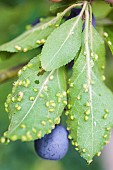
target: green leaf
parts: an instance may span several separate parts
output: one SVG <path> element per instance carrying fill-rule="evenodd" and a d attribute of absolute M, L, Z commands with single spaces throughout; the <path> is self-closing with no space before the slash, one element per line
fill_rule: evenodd
<path fill-rule="evenodd" d="M 108 143 L 109 139 L 110 131 L 111 127 L 113 127 L 113 108 L 111 107 L 113 104 L 113 95 L 104 84 L 101 79 L 103 78 L 100 74 L 98 70 L 96 61 L 92 60 L 91 56 L 89 56 L 88 53 L 86 57 L 84 54 L 84 49 L 83 49 L 79 57 L 75 63 L 73 70 L 73 75 L 70 82 L 69 99 L 69 103 L 72 107 L 69 113 L 68 119 L 67 123 L 70 130 L 70 137 L 75 145 L 77 150 L 79 150 L 80 154 L 84 158 L 90 163 L 95 155 L 100 155 L 100 152 L 105 144 Z M 90 65 L 90 61 L 94 63 L 93 69 Z"/>
<path fill-rule="evenodd" d="M 36 48 L 42 45 L 45 41 L 45 40 L 49 35 L 56 27 L 57 24 L 58 26 L 60 22 L 62 17 L 60 16 L 62 15 L 52 18 L 48 18 L 43 21 L 22 34 L 13 40 L 0 46 L 0 51 L 16 52 L 23 51 L 25 52 L 34 48 Z"/>
<path fill-rule="evenodd" d="M 89 12 L 87 8 L 86 13 L 86 21 L 84 33 L 84 39 L 81 52 L 79 56 L 75 62 L 73 69 L 73 73 L 72 77 L 69 81 L 70 86 L 69 91 L 69 97 L 68 95 L 69 102 L 68 107 L 69 111 L 67 111 L 68 118 L 67 122 L 70 133 L 69 138 L 72 139 L 72 143 L 80 153 L 83 158 L 87 160 L 88 163 L 91 163 L 93 158 L 95 155 L 99 156 L 104 145 L 108 142 L 110 134 L 111 127 L 113 126 L 113 113 L 112 115 L 113 110 L 111 106 L 113 105 L 113 95 L 106 86 L 105 86 L 103 82 L 105 79 L 103 72 L 105 62 L 104 53 L 105 55 L 104 43 L 98 34 L 94 28 L 93 30 L 92 24 L 89 28 Z"/>
<path fill-rule="evenodd" d="M 66 95 L 66 87 L 65 68 L 63 67 L 54 71 L 50 72 L 44 72 L 41 68 L 40 62 L 39 60 L 39 56 L 30 61 L 27 66 L 23 67 L 22 71 L 19 71 L 19 75 L 20 75 L 19 79 L 14 83 L 14 88 L 13 86 L 12 94 L 8 96 L 6 104 L 5 103 L 6 110 L 9 114 L 10 121 L 10 125 L 6 136 L 12 140 L 14 141 L 15 140 L 20 139 L 23 141 L 28 141 L 43 137 L 46 134 L 51 132 L 51 131 L 55 126 L 55 124 L 59 124 L 60 122 L 60 117 L 62 113 L 67 102 Z"/>
<path fill-rule="evenodd" d="M 108 28 L 105 28 L 104 36 L 107 44 L 109 47 L 113 55 L 113 31 Z"/>
<path fill-rule="evenodd" d="M 67 64 L 68 63 L 72 60 L 73 60 L 80 48 L 81 44 L 81 39 L 82 25 L 82 21 L 80 18 L 80 16 L 77 17 L 72 19 L 71 19 L 67 21 L 58 28 L 52 32 L 52 33 L 48 38 L 42 50 L 41 61 L 42 67 L 47 71 L 55 70 L 56 69 L 62 66 Z"/>

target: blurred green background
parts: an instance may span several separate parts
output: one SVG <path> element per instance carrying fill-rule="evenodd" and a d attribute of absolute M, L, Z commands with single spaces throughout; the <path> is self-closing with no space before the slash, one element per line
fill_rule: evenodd
<path fill-rule="evenodd" d="M 86 163 L 79 155 L 70 144 L 70 148 L 68 153 L 64 159 L 56 162 L 52 161 L 46 161 L 39 158 L 36 154 L 34 150 L 33 142 L 23 143 L 19 141 L 7 144 L 9 145 L 0 144 L 0 170 L 46 170 L 44 169 L 51 170 L 53 169 L 56 170 L 103 170 L 101 158 L 95 158 L 93 163 L 89 167 Z M 44 17 L 48 15 L 49 11 L 49 3 L 45 0 L 16 0 L 8 1 L 10 0 L 0 0 L 0 44 L 1 44 L 12 39 L 24 31 L 27 25 L 31 24 L 33 22 L 39 17 Z M 16 77 L 7 81 L 0 83 L 0 137 L 3 133 L 7 128 L 9 122 L 7 114 L 4 109 L 4 104 L 7 95 L 11 92 L 12 84 Z M 18 60 L 22 64 L 26 63 L 31 57 L 30 53 L 27 57 L 21 58 L 24 56 L 16 56 L 0 52 L 0 75 L 3 76 L 3 72 L 12 67 L 16 66 Z M 113 92 L 113 57 L 107 47 L 107 52 L 106 59 L 107 57 L 106 72 L 106 76 L 107 78 L 106 83 Z M 94 13 L 98 20 L 107 16 L 111 12 L 112 8 L 100 1 L 99 1 L 94 4 Z M 34 56 L 35 55 L 36 51 L 33 51 Z M 98 11 L 101 9 L 102 13 Z M 96 9 L 98 5 L 98 10 Z M 100 26 L 99 30 L 102 27 Z"/>

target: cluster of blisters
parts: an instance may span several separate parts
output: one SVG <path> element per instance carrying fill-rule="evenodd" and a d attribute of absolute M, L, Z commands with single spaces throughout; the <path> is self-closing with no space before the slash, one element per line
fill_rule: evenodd
<path fill-rule="evenodd" d="M 41 103 L 40 102 L 45 104 L 45 108 L 47 112 L 47 114 L 45 115 L 39 114 L 39 118 L 37 114 L 37 113 L 32 112 L 37 115 L 37 124 L 33 124 L 30 129 L 29 125 L 28 125 L 27 121 L 22 120 L 21 124 L 18 124 L 18 129 L 14 130 L 14 131 L 10 137 L 9 136 L 9 134 L 7 135 L 7 131 L 5 134 L 10 138 L 10 140 L 15 141 L 20 138 L 22 141 L 29 141 L 33 140 L 37 138 L 39 139 L 43 137 L 46 133 L 47 134 L 51 133 L 51 130 L 55 128 L 55 125 L 60 123 L 60 115 L 58 111 L 57 113 L 57 109 L 63 108 L 67 105 L 67 101 L 66 99 L 67 93 L 61 87 L 57 89 L 58 93 L 56 94 L 55 90 L 54 93 L 55 93 L 52 99 L 48 96 L 48 92 L 50 91 L 51 82 L 53 84 L 56 80 L 56 74 L 50 73 L 48 74 L 44 82 L 43 78 L 43 74 L 38 77 L 39 80 L 37 80 L 37 74 L 38 70 L 34 71 L 34 78 L 36 75 L 36 81 L 32 80 L 32 75 L 30 74 L 30 70 L 35 68 L 33 67 L 36 62 L 33 61 L 37 59 L 32 59 L 34 60 L 27 64 L 29 65 L 24 66 L 23 69 L 18 72 L 19 80 L 15 81 L 13 85 L 12 94 L 9 95 L 5 104 L 6 111 L 12 116 L 17 116 L 12 114 L 23 113 L 23 99 L 28 100 L 27 103 L 32 104 L 38 99 L 40 101 L 37 103 Z M 40 88 L 41 84 L 41 80 L 43 83 L 41 89 Z M 32 92 L 29 93 L 28 86 Z M 9 129 L 10 131 L 10 125 L 9 127 L 8 131 Z M 39 70 L 40 72 L 40 68 L 39 66 Z"/>
<path fill-rule="evenodd" d="M 107 32 L 104 32 L 104 36 L 106 39 L 109 46 L 113 46 L 112 42 L 109 40 L 109 36 Z"/>
<path fill-rule="evenodd" d="M 7 99 L 5 103 L 5 108 L 6 112 L 9 112 L 9 107 L 8 107 L 11 102 L 14 102 L 12 103 L 17 102 L 21 102 L 23 98 L 24 94 L 22 91 L 19 91 L 17 95 L 15 95 L 15 92 L 18 86 L 19 88 L 19 86 L 28 87 L 30 85 L 30 81 L 31 80 L 27 79 L 23 81 L 22 80 L 18 80 L 13 83 L 13 85 L 12 94 L 9 94 L 7 97 Z M 18 76 L 20 77 L 24 71 L 25 71 L 29 68 L 32 68 L 32 63 L 27 64 L 29 65 L 23 67 L 23 69 L 18 72 Z M 21 110 L 21 106 L 18 105 L 20 104 L 16 104 L 15 107 L 18 111 Z"/>
<path fill-rule="evenodd" d="M 63 93 L 57 93 L 56 95 L 58 103 L 62 103 L 60 102 L 62 101 L 64 105 L 67 105 L 67 100 L 62 100 L 64 99 L 62 98 L 67 96 L 67 93 L 65 92 L 61 92 Z"/>
<path fill-rule="evenodd" d="M 42 40 L 37 40 L 36 43 L 40 45 L 41 45 L 45 44 L 46 40 L 44 39 L 40 39 Z"/>
<path fill-rule="evenodd" d="M 110 127 L 106 127 L 105 130 L 105 132 L 103 136 L 104 141 L 103 145 L 107 145 L 105 144 L 109 143 L 109 141 L 111 129 Z M 109 112 L 109 110 L 108 109 L 104 109 L 104 113 L 103 118 L 104 120 L 108 118 Z"/>
<path fill-rule="evenodd" d="M 58 19 L 57 17 L 55 21 L 55 18 L 53 22 L 52 20 L 49 22 L 42 25 L 44 26 L 40 26 L 40 30 L 38 26 L 37 28 L 35 27 L 32 28 L 31 26 L 29 27 L 30 29 L 30 31 L 34 32 L 37 31 L 42 31 L 48 27 L 50 27 L 54 29 L 55 28 L 59 27 L 59 22 L 57 25 L 57 21 Z M 14 48 L 14 50 L 15 48 L 17 52 L 26 52 L 30 49 L 28 47 L 27 49 L 27 44 L 25 48 L 24 46 L 24 48 L 19 45 L 21 43 L 19 43 L 15 45 Z M 43 38 L 41 39 L 36 40 L 36 43 L 35 41 L 36 45 L 35 43 L 34 46 L 31 48 L 35 48 L 33 47 L 37 45 L 40 46 L 45 44 L 46 40 L 45 38 L 47 38 L 48 34 L 47 33 L 46 37 Z M 43 19 L 40 19 L 40 23 L 41 22 L 45 19 L 41 18 Z M 28 30 L 29 31 L 29 28 Z"/>
<path fill-rule="evenodd" d="M 22 48 L 21 46 L 17 45 L 15 45 L 14 48 L 19 52 L 27 52 L 28 50 L 28 48 Z"/>
<path fill-rule="evenodd" d="M 70 120 L 72 124 L 71 126 L 69 125 L 70 123 L 68 125 L 67 130 L 70 131 L 70 135 L 69 133 L 68 138 L 72 141 L 72 145 L 76 147 L 74 148 L 81 153 L 82 153 L 82 155 L 86 153 L 89 161 L 88 160 L 89 165 L 92 161 L 91 156 L 90 154 L 87 154 L 87 149 L 85 148 L 80 148 L 78 142 L 74 139 L 73 139 L 73 128 L 74 120 L 76 123 L 76 117 L 73 116 L 75 115 L 70 114 L 71 104 L 69 104 L 69 108 L 68 109 L 65 113 L 66 117 L 68 114 L 69 120 L 69 122 Z M 84 110 L 85 108 L 84 115 L 84 121 L 88 121 L 90 117 L 89 117 L 91 114 L 90 101 L 88 101 L 83 105 L 85 106 Z M 83 88 L 82 92 L 88 93 L 89 91 L 89 87 L 95 84 L 95 81 L 91 79 L 90 78 L 86 84 L 85 82 L 82 86 Z M 91 52 L 90 55 L 91 56 L 90 63 L 91 68 L 93 68 L 95 64 L 95 62 L 97 62 L 99 58 L 98 55 L 93 52 Z M 105 133 L 102 138 L 104 139 L 104 141 L 103 145 L 108 143 L 109 135 L 110 128 L 109 127 L 105 129 Z M 66 94 L 70 94 L 72 87 L 73 89 L 75 85 L 74 82 L 71 81 L 71 79 L 68 80 L 69 88 L 68 93 Z M 105 119 L 106 119 L 109 113 L 108 109 L 105 109 L 104 112 L 104 114 L 102 118 Z M 76 95 L 76 100 L 78 100 L 78 103 L 80 99 L 81 101 L 82 96 L 80 92 L 77 97 Z M 105 76 L 103 75 L 101 77 L 103 82 L 104 80 L 105 82 Z M 103 64 L 101 67 L 102 71 L 103 69 L 104 71 L 105 67 Z M 97 152 L 99 153 L 96 153 L 96 156 L 100 156 L 101 152 Z M 95 128 L 97 123 L 95 120 L 94 123 Z M 86 56 L 86 52 L 84 50 L 84 56 Z M 74 134 L 75 138 L 74 136 L 75 139 L 76 137 L 76 135 Z M 74 133 L 76 133 L 76 129 L 75 131 Z M 101 94 L 98 95 L 101 96 Z"/>

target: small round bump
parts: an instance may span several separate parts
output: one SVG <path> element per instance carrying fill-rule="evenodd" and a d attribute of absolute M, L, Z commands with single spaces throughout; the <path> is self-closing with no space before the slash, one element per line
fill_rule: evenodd
<path fill-rule="evenodd" d="M 106 32 L 104 32 L 104 36 L 107 37 L 108 37 L 108 33 Z"/>
<path fill-rule="evenodd" d="M 35 92 L 39 91 L 35 88 L 32 90 Z"/>
<path fill-rule="evenodd" d="M 43 95 L 41 94 L 38 95 L 40 96 L 38 97 L 43 98 Z"/>
<path fill-rule="evenodd" d="M 109 110 L 107 109 L 103 110 L 106 112 L 104 113 L 109 113 Z"/>
<path fill-rule="evenodd" d="M 29 99 L 31 100 L 29 101 L 34 101 L 35 99 L 35 98 L 31 96 Z"/>
<path fill-rule="evenodd" d="M 20 91 L 18 94 L 19 97 L 23 97 L 23 92 Z"/>
<path fill-rule="evenodd" d="M 101 68 L 103 71 L 105 68 L 104 64 Z"/>
<path fill-rule="evenodd" d="M 44 86 L 44 91 L 48 92 L 46 91 L 48 91 L 48 87 L 46 86 Z"/>
<path fill-rule="evenodd" d="M 70 105 L 72 104 L 68 104 L 67 106 L 69 110 L 70 110 L 72 106 Z"/>
<path fill-rule="evenodd" d="M 74 120 L 74 116 L 72 114 L 70 117 L 71 120 Z"/>
<path fill-rule="evenodd" d="M 11 140 L 14 141 L 18 140 L 17 139 L 17 135 L 13 135 L 12 137 L 11 135 Z"/>
<path fill-rule="evenodd" d="M 106 130 L 109 131 L 112 129 L 109 127 L 107 127 Z"/>
<path fill-rule="evenodd" d="M 71 142 L 74 147 L 74 141 Z"/>
<path fill-rule="evenodd" d="M 103 118 L 106 119 L 108 115 L 109 114 L 104 114 Z"/>
<path fill-rule="evenodd" d="M 41 41 L 39 40 L 36 41 L 37 44 L 41 44 Z"/>
<path fill-rule="evenodd" d="M 70 87 L 74 87 L 74 83 L 70 83 Z"/>
<path fill-rule="evenodd" d="M 87 116 L 85 116 L 84 119 L 86 121 L 90 118 Z"/>
<path fill-rule="evenodd" d="M 19 70 L 18 75 L 19 76 L 23 75 L 22 74 L 22 70 Z"/>
<path fill-rule="evenodd" d="M 79 148 L 77 147 L 74 149 L 77 151 L 79 151 Z"/>
<path fill-rule="evenodd" d="M 22 124 L 21 123 L 20 128 L 25 129 L 26 127 L 26 125 L 25 124 Z"/>
<path fill-rule="evenodd" d="M 70 135 L 68 135 L 68 139 L 72 140 L 72 136 Z"/>
<path fill-rule="evenodd" d="M 5 137 L 1 137 L 0 139 L 0 143 L 2 143 L 2 144 L 6 142 L 6 138 Z"/>
<path fill-rule="evenodd" d="M 22 49 L 19 45 L 15 45 L 15 48 L 17 51 L 21 51 Z"/>
<path fill-rule="evenodd" d="M 55 127 L 55 125 L 50 126 L 52 127 L 53 130 Z"/>
<path fill-rule="evenodd" d="M 80 100 L 82 98 L 79 96 L 77 96 L 77 100 Z"/>
<path fill-rule="evenodd" d="M 86 116 L 87 115 L 90 115 L 90 109 L 89 109 L 85 111 Z"/>
<path fill-rule="evenodd" d="M 25 71 L 27 70 L 27 66 L 24 66 L 22 70 Z"/>
<path fill-rule="evenodd" d="M 67 96 L 67 93 L 64 91 L 62 94 L 64 97 Z"/>
<path fill-rule="evenodd" d="M 55 124 L 59 124 L 60 122 L 60 117 L 57 117 L 54 121 Z"/>
<path fill-rule="evenodd" d="M 106 139 L 107 138 L 107 134 L 106 134 L 102 137 Z"/>
<path fill-rule="evenodd" d="M 95 155 L 99 157 L 101 154 L 101 152 L 99 152 Z"/>
<path fill-rule="evenodd" d="M 91 53 L 91 57 L 94 57 L 94 53 L 92 51 Z"/>
<path fill-rule="evenodd" d="M 70 92 L 68 88 L 67 93 L 68 95 Z"/>
<path fill-rule="evenodd" d="M 27 52 L 28 50 L 29 49 L 25 48 L 24 47 L 23 52 Z"/>
<path fill-rule="evenodd" d="M 67 127 L 67 131 L 71 130 L 70 129 L 70 127 Z"/>
<path fill-rule="evenodd" d="M 11 100 L 13 101 L 11 102 L 15 102 L 15 98 L 13 96 Z"/>
<path fill-rule="evenodd" d="M 106 78 L 103 74 L 102 79 L 103 82 L 104 80 L 105 82 Z"/>
<path fill-rule="evenodd" d="M 88 164 L 92 164 L 90 163 L 94 160 L 90 160 L 89 159 Z"/>
<path fill-rule="evenodd" d="M 45 39 L 41 39 L 41 44 L 43 44 L 47 41 Z"/>
<path fill-rule="evenodd" d="M 32 132 L 36 134 L 36 132 L 37 132 L 35 128 L 32 128 Z"/>
<path fill-rule="evenodd" d="M 63 104 L 67 105 L 67 101 L 63 101 Z"/>
<path fill-rule="evenodd" d="M 111 47 L 112 43 L 111 40 L 110 42 L 109 40 L 108 43 Z"/>
<path fill-rule="evenodd" d="M 88 102 L 86 102 L 85 106 L 89 107 L 90 105 L 90 103 Z"/>
<path fill-rule="evenodd" d="M 44 126 L 47 124 L 45 123 L 47 122 L 43 121 L 40 123 Z"/>
<path fill-rule="evenodd" d="M 22 142 L 27 141 L 27 137 L 23 135 L 21 137 L 21 141 L 24 141 Z"/>
<path fill-rule="evenodd" d="M 49 107 L 50 105 L 50 103 L 48 102 L 46 102 L 46 107 Z"/>
<path fill-rule="evenodd" d="M 28 140 L 32 140 L 32 137 L 30 132 L 29 130 L 26 134 L 26 136 Z"/>
<path fill-rule="evenodd" d="M 83 149 L 82 152 L 85 153 L 86 153 L 86 149 Z"/>
<path fill-rule="evenodd" d="M 51 125 L 53 123 L 51 119 L 48 120 L 48 121 Z"/>
<path fill-rule="evenodd" d="M 54 76 L 52 75 L 48 78 L 51 80 L 53 80 Z"/>
<path fill-rule="evenodd" d="M 21 106 L 16 107 L 17 110 L 20 111 L 21 110 Z"/>
<path fill-rule="evenodd" d="M 76 141 L 74 145 L 77 146 L 78 146 L 78 143 Z"/>
<path fill-rule="evenodd" d="M 32 68 L 33 64 L 32 63 L 28 63 L 27 67 L 30 68 Z"/>
<path fill-rule="evenodd" d="M 99 55 L 95 54 L 94 59 L 94 61 L 97 61 L 98 60 L 98 56 Z"/>
<path fill-rule="evenodd" d="M 69 115 L 69 111 L 66 111 L 65 114 L 67 117 Z"/>
<path fill-rule="evenodd" d="M 50 111 L 48 112 L 54 112 L 54 109 L 52 108 L 48 110 Z"/>

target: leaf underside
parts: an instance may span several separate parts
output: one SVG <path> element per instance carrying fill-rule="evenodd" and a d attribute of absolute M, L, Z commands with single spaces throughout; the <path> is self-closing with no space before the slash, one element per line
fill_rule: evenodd
<path fill-rule="evenodd" d="M 39 56 L 31 60 L 29 64 L 22 69 L 23 70 L 19 72 L 20 77 L 19 78 L 15 83 L 14 81 L 14 86 L 12 90 L 12 94 L 8 96 L 7 100 L 5 104 L 6 111 L 8 112 L 10 120 L 10 125 L 7 132 L 6 131 L 6 136 L 10 139 L 14 141 L 15 140 L 20 139 L 23 141 L 28 141 L 43 137 L 46 134 L 50 133 L 51 131 L 55 126 L 55 124 L 59 124 L 60 122 L 60 117 L 63 111 L 66 104 L 66 87 L 65 68 L 63 67 L 54 71 L 50 72 L 47 72 L 41 71 L 40 66 Z"/>
<path fill-rule="evenodd" d="M 73 60 L 80 48 L 81 44 L 82 23 L 82 20 L 77 17 L 72 19 L 71 19 L 67 21 L 58 28 L 52 32 L 52 33 L 48 38 L 42 50 L 41 59 L 41 63 L 44 70 L 49 71 L 54 70 L 62 66 L 67 64 L 72 60 Z"/>
<path fill-rule="evenodd" d="M 56 25 L 58 26 L 60 22 L 62 17 L 53 17 L 55 18 L 51 17 L 53 18 L 48 18 L 43 21 L 22 34 L 13 40 L 0 46 L 0 51 L 14 52 L 18 52 L 22 51 L 25 52 L 34 48 L 36 48 L 42 45 L 45 42 L 43 42 L 50 34 L 56 27 Z"/>
<path fill-rule="evenodd" d="M 75 62 L 73 69 L 73 74 L 70 83 L 69 93 L 68 100 L 69 104 L 73 107 L 69 110 L 69 113 L 67 123 L 68 127 L 70 131 L 70 138 L 72 139 L 72 143 L 80 153 L 83 158 L 87 160 L 88 163 L 90 163 L 95 155 L 99 156 L 102 149 L 105 144 L 108 143 L 110 135 L 110 131 L 113 125 L 113 108 L 110 106 L 113 106 L 113 95 L 110 91 L 104 84 L 102 80 L 103 80 L 103 69 L 104 59 L 100 58 L 105 56 L 100 54 L 102 52 L 98 53 L 98 59 L 97 56 L 97 48 L 104 49 L 104 45 L 101 40 L 101 43 L 98 43 L 98 46 L 93 42 L 93 52 L 90 48 L 90 52 L 85 51 L 85 48 L 83 44 L 83 46 L 80 54 L 78 58 Z M 95 30 L 93 30 L 92 36 L 96 38 Z M 97 41 L 93 39 L 93 41 Z"/>
<path fill-rule="evenodd" d="M 98 70 L 96 66 L 94 66 L 90 73 L 94 84 L 89 84 L 88 86 L 87 70 L 88 70 L 85 57 L 82 51 L 73 69 L 73 75 L 71 81 L 72 84 L 73 82 L 73 88 L 70 88 L 69 103 L 73 106 L 69 113 L 68 122 L 68 126 L 70 130 L 70 134 L 73 140 L 73 141 L 78 143 L 77 148 L 78 148 L 80 152 L 82 157 L 83 157 L 88 161 L 90 162 L 95 155 L 98 154 L 103 147 L 109 139 L 109 131 L 111 128 L 113 120 L 113 108 L 111 107 L 113 104 L 113 96 L 112 94 L 104 84 L 101 80 L 101 78 L 99 75 Z M 73 116 L 72 118 L 71 120 L 71 116 Z"/>

